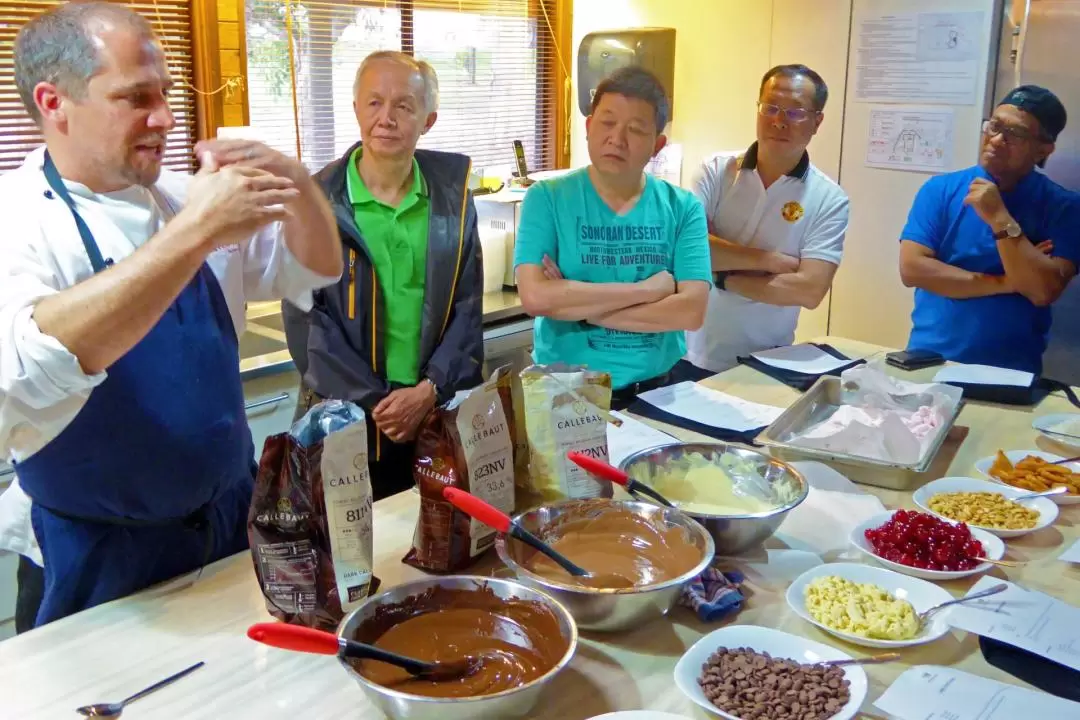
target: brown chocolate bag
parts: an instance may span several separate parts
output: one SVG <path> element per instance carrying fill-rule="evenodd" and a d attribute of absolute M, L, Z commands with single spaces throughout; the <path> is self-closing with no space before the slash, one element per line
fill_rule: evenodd
<path fill-rule="evenodd" d="M 379 587 L 373 574 L 372 519 L 372 495 L 368 463 L 366 422 L 363 410 L 353 403 L 331 400 L 314 405 L 288 432 L 266 438 L 248 517 L 248 534 L 255 570 L 269 613 L 281 621 L 333 631 L 343 617 Z"/>
<path fill-rule="evenodd" d="M 443 488 L 453 487 L 468 491 L 507 513 L 513 513 L 515 502 L 514 473 L 514 424 L 510 366 L 504 366 L 496 370 L 487 382 L 471 390 L 461 393 L 427 417 L 417 437 L 414 476 L 420 491 L 420 511 L 412 548 L 402 561 L 430 572 L 454 572 L 465 567 L 494 544 L 495 531 L 458 510 L 443 498 Z"/>

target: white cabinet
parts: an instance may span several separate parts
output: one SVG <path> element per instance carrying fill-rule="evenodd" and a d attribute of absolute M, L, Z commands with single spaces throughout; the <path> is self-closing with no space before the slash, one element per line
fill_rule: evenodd
<path fill-rule="evenodd" d="M 250 380 L 243 383 L 245 401 L 248 419 L 253 438 L 256 458 L 260 457 L 265 439 L 269 436 L 287 431 L 291 425 L 298 398 L 300 379 L 296 371 L 291 370 Z"/>

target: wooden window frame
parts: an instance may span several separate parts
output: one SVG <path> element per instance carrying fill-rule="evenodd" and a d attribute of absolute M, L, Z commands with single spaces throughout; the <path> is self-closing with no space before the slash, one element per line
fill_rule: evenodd
<path fill-rule="evenodd" d="M 554 42 L 547 32 L 541 33 L 544 43 L 551 51 L 540 56 L 548 59 L 539 70 L 544 91 L 539 94 L 537 119 L 544 124 L 554 140 L 547 149 L 547 165 L 561 169 L 570 167 L 570 125 L 574 104 L 572 92 L 566 90 L 571 81 L 564 69 L 572 71 L 572 24 L 573 0 L 548 0 L 555 7 L 551 17 Z M 192 14 L 194 26 L 195 68 L 196 86 L 202 90 L 220 87 L 226 79 L 222 77 L 218 52 L 218 2 L 214 0 L 192 0 Z M 217 128 L 226 125 L 221 93 L 213 96 L 196 95 L 199 139 L 214 137 Z M 411 21 L 413 8 L 418 7 L 429 9 L 459 9 L 458 0 L 397 0 L 396 4 L 401 11 L 403 51 L 412 51 Z M 247 57 L 246 47 L 245 0 L 219 0 L 237 3 L 242 59 Z M 236 90 L 243 110 L 244 125 L 251 121 L 246 85 Z M 537 0 L 530 0 L 530 17 L 538 17 L 547 26 Z M 355 5 L 384 6 L 384 0 L 352 0 Z M 561 57 L 556 58 L 556 48 L 561 49 Z"/>

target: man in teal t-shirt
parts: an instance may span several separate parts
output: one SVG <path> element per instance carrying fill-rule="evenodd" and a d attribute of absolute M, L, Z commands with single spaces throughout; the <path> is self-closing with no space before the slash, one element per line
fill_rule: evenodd
<path fill-rule="evenodd" d="M 661 84 L 654 76 L 641 68 L 622 68 L 598 85 L 586 125 L 590 166 L 535 185 L 525 195 L 517 234 L 514 260 L 520 297 L 527 312 L 536 316 L 534 361 L 546 364 L 561 361 L 610 372 L 616 393 L 614 406 L 626 405 L 641 391 L 681 380 L 686 331 L 700 328 L 704 318 L 711 278 L 707 222 L 703 207 L 691 193 L 643 172 L 647 163 L 664 146 L 669 104 Z"/>

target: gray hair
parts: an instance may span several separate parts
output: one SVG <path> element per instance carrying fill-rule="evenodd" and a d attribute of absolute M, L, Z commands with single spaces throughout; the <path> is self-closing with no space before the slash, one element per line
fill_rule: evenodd
<path fill-rule="evenodd" d="M 126 6 L 109 2 L 67 2 L 36 16 L 20 29 L 14 42 L 14 75 L 20 98 L 34 122 L 40 124 L 41 116 L 34 99 L 34 87 L 42 82 L 52 83 L 67 95 L 78 101 L 85 98 L 89 81 L 101 68 L 101 59 L 94 40 L 94 31 L 99 24 L 110 23 L 133 30 L 148 37 L 154 37 L 153 29 L 146 19 Z"/>
<path fill-rule="evenodd" d="M 389 61 L 399 63 L 409 68 L 420 76 L 424 87 L 424 95 L 422 99 L 427 113 L 437 112 L 439 103 L 439 81 L 435 70 L 427 61 L 419 60 L 404 52 L 388 50 L 380 50 L 372 53 L 365 57 L 358 69 L 355 76 L 353 88 L 354 99 L 359 90 L 362 76 L 370 64 L 380 61 Z"/>

